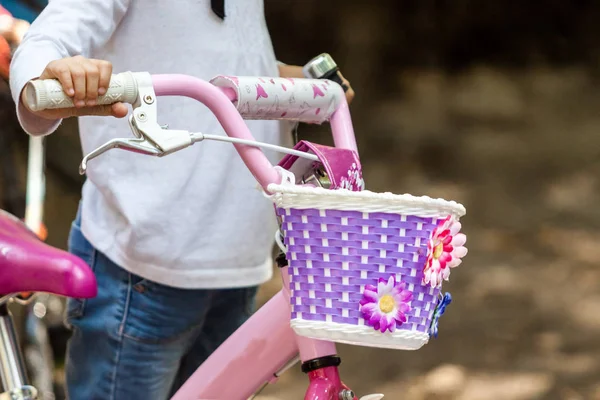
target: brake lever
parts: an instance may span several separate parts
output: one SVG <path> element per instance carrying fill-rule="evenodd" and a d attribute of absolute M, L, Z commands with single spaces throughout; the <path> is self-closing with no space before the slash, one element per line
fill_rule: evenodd
<path fill-rule="evenodd" d="M 113 148 L 118 148 L 142 154 L 161 157 L 180 150 L 193 144 L 191 132 L 180 130 L 169 130 L 158 124 L 156 100 L 151 75 L 147 74 L 136 74 L 136 83 L 138 88 L 136 101 L 132 104 L 133 111 L 128 120 L 134 139 L 120 138 L 113 139 L 86 155 L 81 162 L 79 170 L 80 174 L 85 174 L 88 162 Z"/>
<path fill-rule="evenodd" d="M 79 168 L 79 174 L 84 175 L 87 169 L 87 164 L 90 160 L 95 158 L 107 151 L 111 149 L 118 148 L 142 154 L 157 156 L 161 156 L 161 151 L 149 142 L 143 138 L 127 139 L 121 138 L 117 138 L 109 141 L 103 145 L 97 148 L 85 156 L 83 158 Z"/>

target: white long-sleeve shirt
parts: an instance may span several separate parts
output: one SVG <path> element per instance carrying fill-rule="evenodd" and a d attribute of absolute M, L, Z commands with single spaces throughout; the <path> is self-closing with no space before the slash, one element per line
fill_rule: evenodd
<path fill-rule="evenodd" d="M 145 156 L 121 150 L 112 150 L 90 161 L 82 195 L 82 230 L 85 237 L 100 251 L 126 270 L 162 284 L 183 288 L 213 288 L 238 287 L 258 284 L 270 279 L 272 267 L 270 253 L 276 225 L 272 205 L 256 188 L 256 183 L 231 145 L 217 142 L 203 142 L 163 158 Z M 16 101 L 26 83 L 39 75 L 50 61 L 76 55 L 112 61 L 114 72 L 133 71 L 188 74 L 207 80 L 219 74 L 236 75 L 277 76 L 278 69 L 265 21 L 262 0 L 226 0 L 226 21 L 221 20 L 211 11 L 210 0 L 52 0 L 34 23 L 14 56 L 11 71 L 11 88 Z M 185 98 L 158 98 L 159 123 L 168 124 L 170 128 L 224 134 L 215 117 L 201 104 Z M 83 152 L 87 153 L 113 138 L 132 136 L 126 120 L 109 117 L 80 117 L 80 134 Z M 273 121 L 247 121 L 256 140 L 279 144 L 287 142 L 280 123 Z M 23 128 L 32 135 L 45 135 L 55 130 L 59 122 L 40 119 L 20 105 L 17 112 Z M 269 158 L 275 163 L 278 155 L 268 152 Z"/>

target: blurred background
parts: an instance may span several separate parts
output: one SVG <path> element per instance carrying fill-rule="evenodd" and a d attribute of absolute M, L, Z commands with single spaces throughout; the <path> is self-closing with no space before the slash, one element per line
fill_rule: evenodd
<path fill-rule="evenodd" d="M 440 337 L 415 353 L 340 346 L 342 377 L 359 395 L 382 392 L 391 400 L 455 399 L 459 400 L 600 399 L 600 157 L 600 68 L 600 1 L 503 2 L 487 0 L 381 0 L 377 1 L 343 0 L 265 0 L 266 13 L 278 59 L 291 64 L 302 64 L 320 52 L 330 52 L 358 94 L 351 107 L 367 185 L 370 190 L 440 197 L 462 202 L 468 210 L 462 226 L 468 236 L 469 255 L 445 288 L 455 299 L 440 323 Z M 68 121 L 47 142 L 47 179 L 46 220 L 49 244 L 64 248 L 80 195 L 81 180 L 76 171 L 81 157 L 75 121 Z M 307 383 L 297 367 L 259 397 L 263 400 L 302 398 Z M 301 126 L 301 137 L 330 143 L 328 127 Z M 21 181 L 25 182 L 26 138 L 23 134 L 14 144 Z M 280 286 L 278 275 L 261 289 L 261 302 L 269 298 Z"/>

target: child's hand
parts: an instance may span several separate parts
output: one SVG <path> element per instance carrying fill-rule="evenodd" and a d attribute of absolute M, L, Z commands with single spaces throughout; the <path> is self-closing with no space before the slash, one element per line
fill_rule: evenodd
<path fill-rule="evenodd" d="M 343 77 L 343 76 L 340 71 L 339 73 L 342 80 L 343 84 L 348 88 L 345 93 L 347 100 L 348 104 L 350 104 L 355 96 L 355 93 L 350 83 L 347 79 Z"/>
<path fill-rule="evenodd" d="M 94 115 L 99 116 L 112 116 L 121 118 L 127 115 L 128 111 L 127 106 L 121 102 L 110 105 L 96 105 L 97 97 L 106 93 L 112 73 L 112 64 L 107 61 L 89 59 L 79 56 L 75 56 L 50 62 L 42 73 L 39 79 L 58 79 L 67 95 L 73 98 L 74 108 L 44 110 L 36 112 L 29 110 L 33 113 L 43 118 L 52 120 L 76 116 Z M 22 103 L 27 107 L 23 91 L 21 98 Z"/>

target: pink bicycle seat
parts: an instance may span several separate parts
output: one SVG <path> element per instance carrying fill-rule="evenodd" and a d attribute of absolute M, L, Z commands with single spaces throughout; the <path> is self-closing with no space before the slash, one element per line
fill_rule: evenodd
<path fill-rule="evenodd" d="M 49 246 L 43 242 L 18 219 L 5 211 L 0 210 L 0 294 L 7 294 L 23 292 L 45 292 L 63 296 L 79 298 L 89 298 L 97 295 L 97 286 L 95 277 L 89 266 L 81 259 L 65 251 Z"/>

